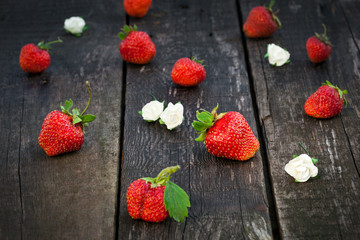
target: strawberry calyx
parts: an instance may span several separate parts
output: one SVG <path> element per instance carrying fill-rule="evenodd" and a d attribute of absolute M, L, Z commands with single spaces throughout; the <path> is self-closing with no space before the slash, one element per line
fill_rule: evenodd
<path fill-rule="evenodd" d="M 88 126 L 88 123 L 93 121 L 97 118 L 96 117 L 95 115 L 88 114 L 84 115 L 90 105 L 91 101 L 91 90 L 90 85 L 88 81 L 86 81 L 86 84 L 88 89 L 89 97 L 88 102 L 86 107 L 81 114 L 78 108 L 73 108 L 70 114 L 70 109 L 73 107 L 73 103 L 72 99 L 66 100 L 64 106 L 60 105 L 62 112 L 69 116 L 71 116 L 73 120 L 73 125 L 78 124 L 76 123 L 81 123 L 81 125 L 83 129 Z"/>
<path fill-rule="evenodd" d="M 196 117 L 199 121 L 194 120 L 192 124 L 193 128 L 196 130 L 199 135 L 195 140 L 196 141 L 200 142 L 204 141 L 208 130 L 220 119 L 227 113 L 223 113 L 217 114 L 217 110 L 219 105 L 217 103 L 217 106 L 210 112 L 204 110 L 201 112 L 197 111 L 196 113 Z"/>
<path fill-rule="evenodd" d="M 315 36 L 322 42 L 323 42 L 328 45 L 333 46 L 334 46 L 330 41 L 326 34 L 327 34 L 327 31 L 326 26 L 327 25 L 323 24 L 322 25 L 324 29 L 324 33 L 320 34 L 316 32 L 315 31 Z"/>
<path fill-rule="evenodd" d="M 135 24 L 134 26 L 128 25 L 124 25 L 124 26 L 118 34 L 118 37 L 122 40 L 124 40 L 131 32 L 136 31 L 137 31 L 137 27 Z"/>
<path fill-rule="evenodd" d="M 282 26 L 282 25 L 279 18 L 276 16 L 272 9 L 273 5 L 275 4 L 275 0 L 271 0 L 270 4 L 269 5 L 266 9 L 269 11 L 272 16 L 273 20 L 275 21 L 278 26 L 279 30 Z"/>
<path fill-rule="evenodd" d="M 191 60 L 197 63 L 202 65 L 204 67 L 206 66 L 203 64 L 204 60 L 200 60 L 195 57 L 192 57 Z"/>
<path fill-rule="evenodd" d="M 335 86 L 328 81 L 325 82 L 327 83 L 322 83 L 322 85 L 328 86 L 333 88 L 339 93 L 340 99 L 343 98 L 344 100 L 344 104 L 346 108 L 347 105 L 347 101 L 344 95 L 345 94 L 349 93 L 348 92 L 347 90 L 341 90 L 339 87 Z"/>
<path fill-rule="evenodd" d="M 190 207 L 190 202 L 189 197 L 184 190 L 174 183 L 170 181 L 171 175 L 181 168 L 178 164 L 177 166 L 173 166 L 165 168 L 160 172 L 156 178 L 149 178 L 151 177 L 141 178 L 141 179 L 146 181 L 147 183 L 151 183 L 151 188 L 155 188 L 161 186 L 165 186 L 164 197 L 164 203 L 165 209 L 169 212 L 169 216 L 175 220 L 179 222 L 184 222 L 184 218 L 188 216 L 188 207 Z"/>
<path fill-rule="evenodd" d="M 39 49 L 48 51 L 49 50 L 51 49 L 50 45 L 56 43 L 61 43 L 63 42 L 60 38 L 59 36 L 57 40 L 46 43 L 45 44 L 44 40 L 38 43 L 37 45 Z"/>

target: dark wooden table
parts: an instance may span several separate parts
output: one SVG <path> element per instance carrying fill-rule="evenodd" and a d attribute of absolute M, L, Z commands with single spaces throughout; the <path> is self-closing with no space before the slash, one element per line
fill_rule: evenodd
<path fill-rule="evenodd" d="M 205 0 L 155 0 L 147 16 L 140 19 L 129 18 L 124 12 L 121 0 L 88 1 L 2 0 L 0 6 L 1 83 L 0 88 L 0 239 L 289 239 L 360 239 L 360 37 L 360 0 L 305 0 L 277 1 L 274 8 L 282 9 L 278 15 L 284 26 L 270 38 L 258 40 L 247 39 L 240 29 L 251 7 L 265 4 L 267 1 Z M 181 169 L 172 179 L 189 194 L 191 202 L 189 216 L 183 224 L 170 219 L 158 224 L 132 220 L 126 209 L 126 190 L 130 183 L 140 177 L 155 176 L 164 167 L 180 164 Z M 261 149 L 250 161 L 242 162 L 213 157 L 206 150 L 204 144 L 195 142 L 195 132 L 191 126 L 198 108 L 212 109 L 218 102 L 222 112 L 235 110 L 243 113 L 261 144 Z M 49 158 L 40 147 L 37 140 L 43 120 L 51 110 L 59 109 L 59 104 L 70 97 L 81 109 L 86 103 L 87 95 L 85 81 L 92 83 L 93 101 L 89 111 L 99 117 L 88 127 L 82 151 Z M 142 30 L 149 33 L 157 47 L 157 55 L 151 63 L 143 66 L 123 63 L 118 50 L 119 41 L 117 34 L 124 24 L 135 24 Z M 314 119 L 304 114 L 303 105 L 307 98 L 326 80 L 350 92 L 347 96 L 349 104 L 338 116 L 327 120 Z M 158 123 L 146 123 L 137 112 L 152 99 L 150 93 L 167 102 L 182 102 L 185 109 L 185 122 L 172 132 Z M 44 73 L 29 76 L 20 69 L 18 59 L 21 47 L 27 43 L 54 40 L 59 36 L 64 42 L 53 47 L 51 65 Z M 173 65 L 178 58 L 193 56 L 205 59 L 207 78 L 199 87 L 183 88 L 173 84 L 170 74 Z M 302 153 L 297 142 L 302 142 L 319 161 L 318 165 L 320 178 L 297 184 L 283 169 L 293 154 Z M 322 23 L 327 24 L 328 34 L 335 46 L 331 56 L 324 64 L 314 65 L 308 59 L 305 47 L 306 39 L 315 32 L 322 32 Z M 278 68 L 270 66 L 264 56 L 267 43 L 276 43 L 291 52 L 291 63 Z M 63 28 L 64 19 L 72 16 L 83 16 L 90 28 L 79 38 L 66 34 Z"/>

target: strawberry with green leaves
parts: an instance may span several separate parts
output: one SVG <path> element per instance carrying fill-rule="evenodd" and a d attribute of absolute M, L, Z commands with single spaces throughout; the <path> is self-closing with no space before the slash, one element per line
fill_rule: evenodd
<path fill-rule="evenodd" d="M 147 177 L 136 180 L 128 187 L 126 196 L 127 200 L 127 208 L 130 216 L 134 219 L 141 219 L 150 222 L 161 222 L 168 218 L 168 216 L 179 222 L 183 222 L 188 215 L 188 208 L 190 205 L 189 197 L 184 190 L 174 183 L 170 181 L 171 175 L 181 168 L 179 166 L 174 166 L 163 169 L 156 178 Z"/>
<path fill-rule="evenodd" d="M 261 6 L 254 7 L 250 12 L 243 26 L 243 30 L 246 36 L 250 38 L 262 38 L 269 37 L 279 28 L 281 28 L 281 23 L 279 19 L 273 12 L 272 8 L 276 0 L 271 0 L 269 7 Z"/>
<path fill-rule="evenodd" d="M 309 97 L 305 103 L 304 107 L 306 114 L 315 118 L 330 118 L 335 116 L 339 114 L 342 110 L 344 105 L 347 106 L 347 102 L 344 95 L 347 94 L 347 90 L 342 90 L 336 86 L 332 85 L 328 80 L 325 84 L 324 82 L 321 87 L 314 93 Z"/>
<path fill-rule="evenodd" d="M 326 34 L 326 27 L 323 23 L 324 32 L 323 34 L 315 33 L 315 36 L 310 37 L 307 41 L 306 43 L 306 47 L 309 58 L 313 63 L 320 63 L 325 61 L 330 55 L 332 51 L 332 46 L 333 46 L 328 37 Z"/>
<path fill-rule="evenodd" d="M 73 106 L 73 101 L 71 100 L 65 101 L 65 105 L 61 106 L 62 112 L 56 110 L 49 113 L 46 117 L 43 123 L 42 128 L 38 140 L 40 147 L 45 151 L 48 156 L 54 156 L 65 153 L 80 150 L 82 145 L 84 141 L 84 128 L 88 126 L 88 123 L 95 120 L 96 116 L 89 114 L 84 115 L 88 108 L 90 104 L 91 100 L 91 91 L 90 86 L 88 82 L 85 82 L 88 88 L 89 96 L 88 104 L 81 114 L 77 108 L 73 108 L 70 114 L 70 110 Z"/>
<path fill-rule="evenodd" d="M 182 58 L 178 60 L 177 61 L 174 65 L 171 73 L 171 77 L 174 83 L 178 84 L 184 87 L 191 87 L 199 85 L 206 77 L 206 71 L 203 65 L 203 60 L 197 60 L 194 56 L 192 59 L 186 58 Z"/>
<path fill-rule="evenodd" d="M 22 47 L 19 58 L 19 63 L 22 70 L 28 73 L 38 73 L 42 72 L 48 68 L 50 64 L 51 60 L 50 53 L 49 55 L 49 50 L 51 49 L 50 45 L 56 43 L 61 43 L 62 41 L 59 37 L 58 40 L 46 43 L 43 41 L 39 42 L 36 46 L 32 43 L 26 44 L 26 45 Z"/>
<path fill-rule="evenodd" d="M 216 113 L 218 106 L 216 106 L 211 113 L 205 110 L 201 112 L 197 111 L 196 116 L 199 121 L 193 121 L 192 125 L 199 135 L 195 140 L 200 142 L 205 141 L 205 144 L 208 151 L 215 156 L 242 161 L 247 160 L 254 156 L 260 147 L 259 141 L 257 140 L 245 118 L 239 113 L 234 111 L 218 114 Z"/>
<path fill-rule="evenodd" d="M 118 35 L 121 40 L 122 40 L 119 46 L 119 50 L 122 57 L 124 61 L 136 64 L 146 64 L 150 62 L 155 56 L 156 52 L 156 46 L 152 41 L 147 33 L 141 31 L 137 31 L 137 25 L 131 26 L 125 25 L 122 30 Z"/>

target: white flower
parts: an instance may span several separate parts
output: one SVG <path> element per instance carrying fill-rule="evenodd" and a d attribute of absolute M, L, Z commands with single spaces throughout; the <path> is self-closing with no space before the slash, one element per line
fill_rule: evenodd
<path fill-rule="evenodd" d="M 164 108 L 164 103 L 155 100 L 148 103 L 142 108 L 141 113 L 143 117 L 144 120 L 149 121 L 154 121 L 158 120 L 160 116 L 163 112 Z"/>
<path fill-rule="evenodd" d="M 318 169 L 314 164 L 311 158 L 306 154 L 301 154 L 301 155 L 293 159 L 287 164 L 285 166 L 285 171 L 290 175 L 295 178 L 296 181 L 301 182 L 305 182 L 311 177 L 316 177 L 318 173 Z"/>
<path fill-rule="evenodd" d="M 160 118 L 165 125 L 166 123 L 167 128 L 170 130 L 174 129 L 182 123 L 184 118 L 183 114 L 184 110 L 183 105 L 180 103 L 176 103 L 175 105 L 170 102 L 167 107 L 161 115 Z"/>
<path fill-rule="evenodd" d="M 267 54 L 264 56 L 267 56 L 270 64 L 276 66 L 281 66 L 289 62 L 290 54 L 289 52 L 278 46 L 274 44 L 268 44 L 267 50 Z"/>
<path fill-rule="evenodd" d="M 86 23 L 85 22 L 83 18 L 79 17 L 72 17 L 70 18 L 65 20 L 64 25 L 65 30 L 66 30 L 71 33 L 77 35 L 82 33 Z"/>

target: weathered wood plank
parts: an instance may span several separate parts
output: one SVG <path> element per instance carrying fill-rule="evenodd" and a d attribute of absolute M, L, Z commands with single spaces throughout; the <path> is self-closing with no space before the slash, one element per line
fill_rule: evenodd
<path fill-rule="evenodd" d="M 119 236 L 120 239 L 148 239 L 150 235 L 160 239 L 269 239 L 272 237 L 263 172 L 263 167 L 260 151 L 252 160 L 245 162 L 232 161 L 213 157 L 206 150 L 204 144 L 194 142 L 195 132 L 191 126 L 196 111 L 200 108 L 211 109 L 219 102 L 221 111 L 239 111 L 245 116 L 256 135 L 256 126 L 249 89 L 236 9 L 236 1 L 228 1 L 154 1 L 151 9 L 147 16 L 141 19 L 130 18 L 130 23 L 137 25 L 139 29 L 148 32 L 157 46 L 157 55 L 150 64 L 143 66 L 127 64 L 126 91 L 126 106 L 124 134 L 124 152 L 122 166 Z M 192 206 L 185 223 L 181 224 L 169 219 L 163 223 L 155 224 L 132 220 L 126 210 L 126 191 L 131 182 L 140 177 L 155 176 L 162 168 L 177 164 L 181 165 L 181 170 L 174 175 L 174 180 L 189 194 Z M 170 132 L 162 124 L 145 122 L 137 112 L 148 102 L 152 100 L 150 93 L 154 94 L 158 100 L 175 103 L 181 101 L 185 109 L 185 121 L 179 128 Z M 200 86 L 193 88 L 183 88 L 173 84 L 170 75 L 173 66 L 177 59 L 192 56 L 204 59 L 208 76 Z"/>
<path fill-rule="evenodd" d="M 65 2 L 39 1 L 24 1 L 24 4 L 8 1 L 1 9 L 0 43 L 5 54 L 1 56 L 2 75 L 0 108 L 1 156 L 0 163 L 1 167 L 0 184 L 1 197 L 0 206 L 0 239 L 111 239 L 115 237 L 116 227 L 116 206 L 119 154 L 119 144 L 122 80 L 122 67 L 117 48 L 117 39 L 116 34 L 125 21 L 125 16 L 120 10 L 121 3 L 117 1 L 69 1 Z M 98 117 L 87 129 L 85 141 L 81 151 L 56 157 L 48 157 L 39 146 L 37 140 L 43 120 L 50 111 L 59 108 L 59 104 L 70 97 L 81 110 L 85 107 L 87 100 L 85 81 L 89 81 L 93 91 L 93 101 L 89 111 Z M 38 42 L 42 40 L 55 40 L 59 35 L 64 42 L 53 47 L 52 62 L 49 68 L 43 73 L 29 76 L 18 67 L 18 58 L 21 47 L 28 42 Z M 83 16 L 90 27 L 80 39 L 66 34 L 63 28 L 63 19 L 75 15 Z"/>
<path fill-rule="evenodd" d="M 356 73 L 359 60 L 359 51 L 355 47 L 354 37 L 349 29 L 339 2 L 317 1 L 279 1 L 274 7 L 281 9 L 278 15 L 283 24 L 283 28 L 275 33 L 272 38 L 257 40 L 247 39 L 247 44 L 252 78 L 254 83 L 259 113 L 266 139 L 266 144 L 279 221 L 280 231 L 283 239 L 358 239 L 360 235 L 359 199 L 360 189 L 360 178 L 354 161 L 358 156 L 359 126 L 360 120 L 357 108 L 359 101 L 359 77 Z M 307 98 L 326 80 L 350 91 L 348 98 L 350 105 L 338 116 L 328 120 L 319 120 L 311 118 L 304 113 L 303 106 Z M 290 160 L 292 155 L 301 152 L 297 142 L 304 143 L 312 155 L 319 159 L 318 167 L 321 178 L 302 184 L 296 183 L 283 170 L 286 163 Z M 328 34 L 335 45 L 332 55 L 325 63 L 316 66 L 312 65 L 308 58 L 305 46 L 307 38 L 313 35 L 313 31 L 322 32 L 322 23 L 327 24 Z M 263 57 L 266 52 L 266 43 L 275 43 L 289 50 L 291 54 L 291 63 L 279 68 L 271 67 Z M 263 1 L 241 1 L 241 7 L 243 22 L 252 7 L 263 4 Z"/>

